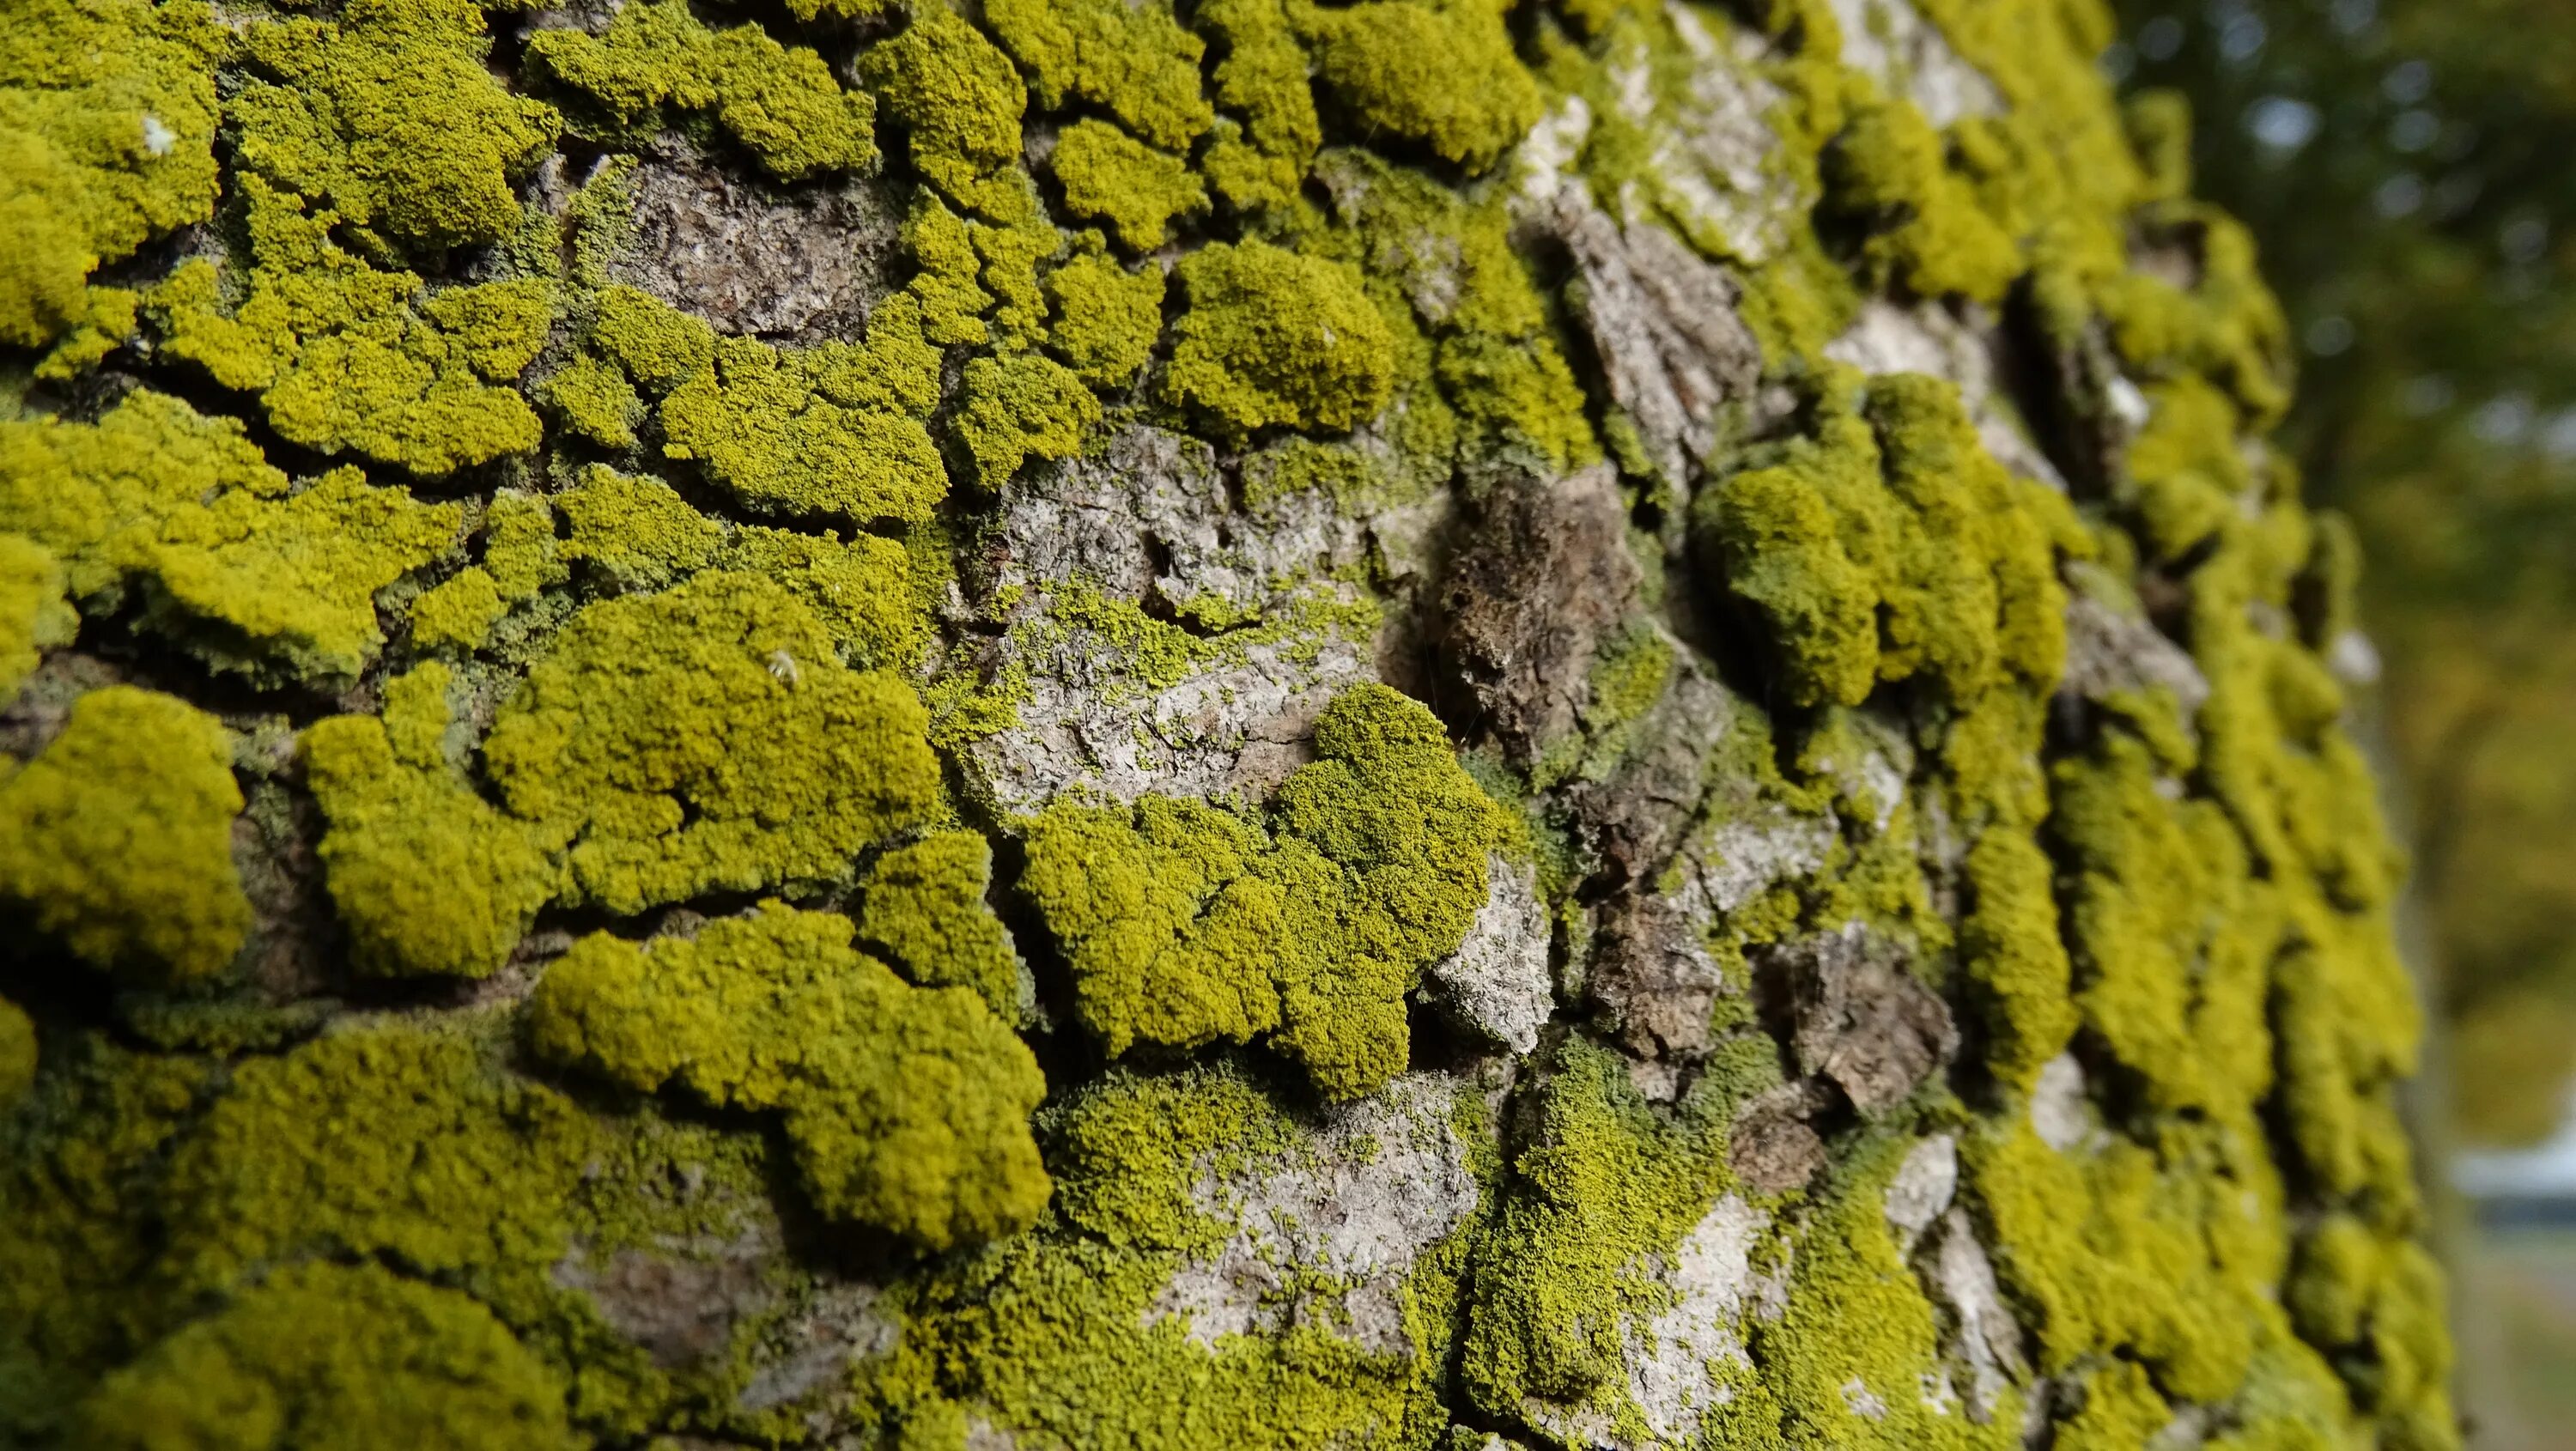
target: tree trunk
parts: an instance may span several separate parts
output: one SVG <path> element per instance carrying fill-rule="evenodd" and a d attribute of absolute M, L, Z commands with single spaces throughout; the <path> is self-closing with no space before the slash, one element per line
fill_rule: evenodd
<path fill-rule="evenodd" d="M 2188 198 L 2173 107 L 2115 103 L 2091 67 L 2109 32 L 2093 0 L 1362 0 L 1018 0 L 478 8 L 468 0 L 332 0 L 294 16 L 175 0 L 26 0 L 0 46 L 11 262 L 0 270 L 0 749 L 0 1220 L 0 1442 L 76 1446 L 1745 1447 L 2454 1445 L 2441 1292 L 2394 1102 L 2417 1032 L 2388 920 L 2397 864 L 2340 716 L 2369 651 L 2351 628 L 2352 549 L 2263 440 L 2285 403 L 2286 343 L 2240 230 Z"/>

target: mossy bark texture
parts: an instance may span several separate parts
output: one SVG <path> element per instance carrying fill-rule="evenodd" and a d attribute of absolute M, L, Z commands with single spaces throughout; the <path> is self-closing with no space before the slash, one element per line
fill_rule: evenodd
<path fill-rule="evenodd" d="M 2096 0 L 571 0 L 13 0 L 0 30 L 0 1446 L 1518 1449 L 2453 1447 L 2441 1289 L 2394 1096 L 2414 1064 L 2416 1016 L 2388 923 L 2398 865 L 2342 720 L 2358 663 L 2349 549 L 2264 439 L 2286 401 L 2288 347 L 2242 232 L 2190 198 L 2160 102 L 2127 119 L 2092 66 L 2109 33 Z"/>

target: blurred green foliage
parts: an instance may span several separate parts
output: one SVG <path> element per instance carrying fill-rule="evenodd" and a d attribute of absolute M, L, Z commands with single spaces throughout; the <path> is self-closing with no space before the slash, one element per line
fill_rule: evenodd
<path fill-rule="evenodd" d="M 2576 1051 L 2576 13 L 2558 0 L 2120 0 L 2124 36 L 2105 61 L 2134 91 L 2169 87 L 2192 102 L 2197 189 L 2248 223 L 2301 346 L 2298 401 L 2284 434 L 2315 500 L 2353 518 L 2371 560 L 2364 598 L 2385 669 L 2384 712 L 2416 828 L 2416 881 L 2433 931 L 2441 1006 L 2453 1024 L 2460 1126 L 2472 1139 L 2536 1139 L 2559 1117 Z"/>

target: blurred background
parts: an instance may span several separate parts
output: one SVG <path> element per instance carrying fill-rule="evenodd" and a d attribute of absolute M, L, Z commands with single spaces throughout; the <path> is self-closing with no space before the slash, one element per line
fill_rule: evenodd
<path fill-rule="evenodd" d="M 2281 441 L 2303 466 L 2309 498 L 2352 518 L 2368 551 L 2363 603 L 2384 666 L 2374 731 L 2414 853 L 2415 910 L 2404 928 L 2441 1030 L 2419 1119 L 2450 1183 L 2443 1228 L 2457 1277 L 2464 1408 L 2474 1419 L 2471 1445 L 2514 1451 L 2576 1449 L 2576 918 L 2576 4 L 2555 0 L 2118 0 L 2123 36 L 2105 62 L 2129 94 L 2167 88 L 2192 102 L 2197 190 L 2250 225 L 2299 345 L 2299 399 Z"/>

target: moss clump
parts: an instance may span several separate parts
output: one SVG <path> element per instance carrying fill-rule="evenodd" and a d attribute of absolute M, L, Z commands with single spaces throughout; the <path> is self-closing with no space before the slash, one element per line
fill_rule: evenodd
<path fill-rule="evenodd" d="M 1929 676 L 1963 701 L 2006 681 L 2053 682 L 2064 655 L 2062 590 L 2054 578 L 2056 523 L 2065 506 L 2035 485 L 2012 478 L 1981 448 L 1949 382 L 1901 373 L 1873 380 L 1853 399 L 1846 378 L 1828 384 L 1819 406 L 1819 437 L 1793 442 L 1780 462 L 1735 473 L 1695 505 L 1695 523 L 1733 593 L 1756 610 L 1768 628 L 1785 692 L 1799 704 L 1859 704 L 1879 682 Z"/>
<path fill-rule="evenodd" d="M 775 177 L 790 181 L 821 173 L 869 168 L 878 160 L 873 138 L 874 101 L 866 92 L 843 92 L 823 58 L 808 47 L 784 47 L 753 23 L 713 30 L 693 16 L 684 0 L 623 6 L 600 37 L 565 28 L 539 31 L 528 40 L 530 62 L 555 81 L 581 93 L 613 119 L 620 133 L 648 133 L 667 111 L 707 112 Z"/>
<path fill-rule="evenodd" d="M 531 831 L 477 796 L 439 749 L 450 723 L 446 693 L 454 676 L 446 666 L 429 662 L 390 684 L 384 717 L 338 716 L 310 727 L 301 741 L 308 781 L 329 827 L 318 850 L 330 894 L 361 969 L 385 974 L 483 977 L 503 964 L 557 884 L 555 864 Z"/>
<path fill-rule="evenodd" d="M 1388 402 L 1394 378 L 1393 338 L 1352 268 L 1254 242 L 1209 245 L 1183 259 L 1176 271 L 1189 306 L 1174 327 L 1175 346 L 1165 385 L 1173 400 L 1204 414 L 1220 427 L 1238 435 L 1270 427 L 1344 430 L 1370 419 Z"/>
<path fill-rule="evenodd" d="M 185 263 L 149 294 L 167 333 L 161 349 L 227 388 L 256 393 L 269 423 L 288 441 L 326 453 L 351 452 L 433 477 L 532 449 L 542 434 L 538 417 L 511 383 L 540 348 L 551 319 L 549 306 L 529 304 L 540 284 L 524 281 L 482 284 L 422 298 L 422 280 L 412 272 L 383 270 L 342 249 L 331 237 L 339 219 L 250 174 L 239 183 L 248 234 L 247 266 L 222 269 L 204 258 Z"/>
<path fill-rule="evenodd" d="M 232 824 L 244 801 L 231 773 L 232 744 L 217 719 L 173 697 L 120 685 L 84 695 L 74 705 L 62 733 L 31 761 L 0 773 L 0 896 L 95 967 L 143 977 L 198 978 L 223 969 L 241 948 L 253 916 L 231 856 Z"/>
<path fill-rule="evenodd" d="M 1183 152 L 1213 123 L 1213 111 L 1200 94 L 1200 67 L 1205 44 L 1176 21 L 1167 0 L 1130 5 L 1121 0 L 995 0 L 984 12 L 1001 43 L 1030 70 L 1039 103 L 1051 111 L 1079 103 L 1100 106 L 1124 126 L 1158 147 Z"/>
<path fill-rule="evenodd" d="M 640 947 L 602 933 L 585 938 L 548 971 L 530 1005 L 529 1037 L 539 1054 L 649 1092 L 675 1080 L 713 1105 L 781 1112 L 807 1188 L 825 1214 L 881 1225 L 933 1250 L 996 1238 L 1028 1227 L 1046 1201 L 1050 1187 L 1026 1122 L 1045 1092 L 1033 1055 L 970 989 L 910 987 L 850 945 L 851 923 L 838 915 L 770 907 L 754 916 L 708 923 L 693 940 L 665 939 Z"/>
<path fill-rule="evenodd" d="M 211 216 L 219 186 L 212 145 L 218 114 L 211 64 L 225 49 L 223 35 L 202 3 L 151 4 L 149 0 L 32 0 L 14 9 L 0 48 L 0 193 L 11 220 L 12 243 L 0 265 L 0 346 L 39 347 L 119 306 L 116 289 L 90 289 L 86 281 L 96 266 L 125 258 L 150 237 Z"/>
<path fill-rule="evenodd" d="M 1312 43 L 1317 75 L 1363 130 L 1388 133 L 1424 144 L 1442 158 L 1477 172 L 1489 166 L 1539 119 L 1543 102 L 1536 82 L 1518 60 L 1502 18 L 1506 6 L 1493 0 L 1371 0 L 1345 8 L 1301 9 L 1295 19 Z"/>
<path fill-rule="evenodd" d="M 69 644 L 78 630 L 79 618 L 66 597 L 66 574 L 59 561 L 43 545 L 18 534 L 0 534 L 0 703 L 14 697 L 22 683 L 40 666 L 43 651 Z"/>
<path fill-rule="evenodd" d="M 1105 222 L 1115 231 L 1121 244 L 1134 252 L 1150 252 L 1164 245 L 1176 219 L 1204 212 L 1209 202 L 1204 184 L 1182 159 L 1157 151 L 1107 123 L 1083 119 L 1063 129 L 1049 163 L 1064 190 L 1067 207 L 1078 217 Z"/>
<path fill-rule="evenodd" d="M 369 485 L 355 470 L 336 470 L 298 492 L 264 460 L 235 420 L 205 418 L 167 395 L 136 389 L 93 425 L 60 421 L 0 422 L 0 514 L 63 562 L 71 596 L 95 611 L 140 594 L 146 624 L 203 656 L 208 664 L 258 679 L 344 680 L 357 674 L 383 643 L 374 612 L 374 594 L 440 553 L 454 536 L 460 513 L 455 505 L 419 506 L 402 491 Z"/>
<path fill-rule="evenodd" d="M 1101 251 L 1084 250 L 1048 274 L 1044 284 L 1052 318 L 1046 343 L 1085 382 L 1099 388 L 1119 388 L 1132 381 L 1148 360 L 1162 328 L 1161 308 L 1168 281 L 1161 265 L 1151 262 L 1129 273 Z"/>
<path fill-rule="evenodd" d="M 384 255 L 396 247 L 437 249 L 499 240 L 520 221 L 514 186 L 551 147 L 559 125 L 551 107 L 507 92 L 483 64 L 489 47 L 481 8 L 470 0 L 351 0 L 332 21 L 298 18 L 250 26 L 240 43 L 258 73 L 229 104 L 229 115 L 240 128 L 239 161 L 248 172 L 337 216 L 370 250 Z"/>
<path fill-rule="evenodd" d="M 156 1448 L 174 1446 L 369 1448 L 397 1444 L 475 1445 L 502 1451 L 552 1451 L 577 1445 L 566 1419 L 566 1387 L 558 1374 L 480 1303 L 457 1291 L 398 1277 L 379 1265 L 308 1264 L 289 1267 L 152 1346 L 140 1359 L 103 1379 L 79 1412 L 81 1444 L 105 1448 Z"/>
<path fill-rule="evenodd" d="M 1072 959 L 1080 1018 L 1114 1056 L 1141 1042 L 1183 1047 L 1269 1035 L 1332 1097 L 1367 1094 L 1402 1068 L 1410 1039 L 1402 1000 L 1430 964 L 1455 949 L 1488 894 L 1487 859 L 1514 841 L 1514 824 L 1455 763 L 1442 728 L 1421 706 L 1374 684 L 1340 695 L 1317 722 L 1318 759 L 1281 786 L 1264 828 L 1204 803 L 1149 797 L 1133 811 L 1055 806 L 1030 823 L 1028 867 L 1020 882 Z"/>
<path fill-rule="evenodd" d="M 862 939 L 885 954 L 912 982 L 929 987 L 961 986 L 973 989 L 1005 1024 L 1022 1021 L 1033 1005 L 1030 982 L 1008 933 L 987 903 L 992 877 L 992 850 L 981 834 L 967 831 L 938 832 L 881 856 L 870 873 L 857 927 Z"/>
<path fill-rule="evenodd" d="M 925 821 L 940 799 L 937 764 L 923 735 L 928 720 L 911 691 L 890 675 L 849 671 L 814 614 L 776 582 L 737 571 L 713 570 L 659 596 L 601 601 L 575 615 L 501 710 L 484 747 L 484 762 L 509 811 L 570 849 L 565 899 L 628 912 L 713 891 L 748 891 L 843 878 L 862 847 Z"/>

